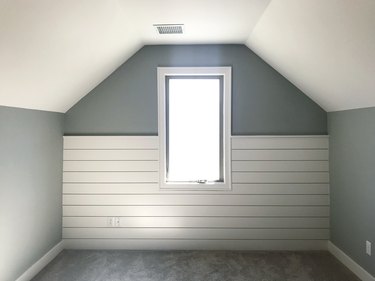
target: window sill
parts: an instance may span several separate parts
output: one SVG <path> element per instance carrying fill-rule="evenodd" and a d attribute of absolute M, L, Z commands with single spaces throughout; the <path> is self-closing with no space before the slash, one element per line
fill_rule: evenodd
<path fill-rule="evenodd" d="M 171 183 L 160 183 L 160 190 L 167 191 L 165 190 L 172 191 L 231 191 L 232 189 L 231 185 L 228 183 L 221 183 L 205 184 L 193 183 L 189 184 L 185 183 L 181 184 Z"/>

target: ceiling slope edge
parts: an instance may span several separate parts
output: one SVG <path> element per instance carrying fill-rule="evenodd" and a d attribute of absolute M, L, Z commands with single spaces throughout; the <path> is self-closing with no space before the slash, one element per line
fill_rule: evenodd
<path fill-rule="evenodd" d="M 258 56 L 271 67 L 292 84 L 297 88 L 305 95 L 309 98 L 319 106 L 325 111 L 328 112 L 324 105 L 318 102 L 313 96 L 308 94 L 299 86 L 298 87 L 298 83 L 286 75 L 284 71 L 277 66 L 277 64 L 270 60 L 267 56 L 263 54 L 261 50 L 255 46 L 253 46 L 249 41 L 251 40 L 248 40 L 244 45 L 248 48 Z"/>
<path fill-rule="evenodd" d="M 260 57 L 315 102 L 328 112 L 375 107 L 375 81 L 374 77 L 375 69 L 375 36 L 373 31 L 375 27 L 375 1 L 360 0 L 356 1 L 292 0 L 273 0 L 268 6 L 247 40 L 246 45 Z"/>
<path fill-rule="evenodd" d="M 73 107 L 83 98 L 87 95 L 93 90 L 97 87 L 110 76 L 119 68 L 124 64 L 131 58 L 140 50 L 145 46 L 143 43 L 137 43 L 137 44 L 125 52 L 126 54 L 119 62 L 106 72 L 106 74 L 101 76 L 97 83 L 93 84 L 90 88 L 77 98 L 77 97 L 69 102 L 66 103 L 66 107 L 62 113 L 66 113 L 67 112 Z"/>

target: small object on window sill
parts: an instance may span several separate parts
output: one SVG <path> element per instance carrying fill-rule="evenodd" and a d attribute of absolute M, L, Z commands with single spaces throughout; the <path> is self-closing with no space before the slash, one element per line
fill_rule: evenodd
<path fill-rule="evenodd" d="M 196 182 L 200 184 L 204 184 L 207 183 L 207 180 L 197 180 Z"/>

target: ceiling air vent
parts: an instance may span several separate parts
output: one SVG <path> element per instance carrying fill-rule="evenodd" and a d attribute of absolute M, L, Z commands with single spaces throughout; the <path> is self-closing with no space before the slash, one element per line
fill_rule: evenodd
<path fill-rule="evenodd" d="M 154 26 L 159 34 L 183 34 L 184 25 L 182 24 L 155 24 Z"/>

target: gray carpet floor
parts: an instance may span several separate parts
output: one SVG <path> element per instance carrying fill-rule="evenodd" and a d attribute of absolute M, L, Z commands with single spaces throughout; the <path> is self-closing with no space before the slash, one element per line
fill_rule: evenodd
<path fill-rule="evenodd" d="M 33 281 L 138 281 L 208 281 L 212 280 L 257 281 L 358 281 L 360 280 L 328 252 L 253 252 L 221 251 L 98 251 L 66 250 L 61 253 L 34 278 Z"/>

